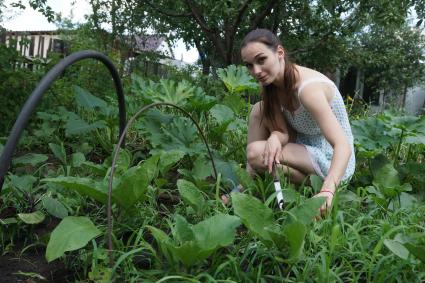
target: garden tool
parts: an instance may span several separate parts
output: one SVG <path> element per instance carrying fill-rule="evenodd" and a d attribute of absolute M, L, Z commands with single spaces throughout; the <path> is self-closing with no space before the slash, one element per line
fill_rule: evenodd
<path fill-rule="evenodd" d="M 277 202 L 280 209 L 283 209 L 284 202 L 283 195 L 280 182 L 280 179 L 276 169 L 276 164 L 274 161 L 273 164 L 272 171 L 274 186 L 276 193 Z"/>

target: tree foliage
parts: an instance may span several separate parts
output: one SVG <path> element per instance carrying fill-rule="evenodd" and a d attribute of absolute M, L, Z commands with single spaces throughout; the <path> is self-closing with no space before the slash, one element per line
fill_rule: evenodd
<path fill-rule="evenodd" d="M 261 27 L 270 29 L 279 35 L 292 56 L 299 62 L 323 71 L 333 71 L 337 67 L 352 65 L 353 50 L 358 47 L 362 38 L 372 30 L 384 30 L 389 33 L 404 26 L 409 13 L 415 8 L 417 14 L 421 15 L 423 3 L 417 0 L 405 0 L 396 2 L 389 0 L 368 1 L 354 0 L 322 0 L 318 1 L 304 0 L 293 0 L 289 1 L 279 0 L 258 1 L 250 0 L 243 1 L 225 0 L 216 1 L 168 0 L 153 1 L 147 0 L 134 2 L 126 0 L 126 5 L 121 6 L 127 14 L 129 9 L 136 17 L 132 17 L 131 25 L 140 27 L 145 30 L 152 29 L 167 36 L 172 43 L 178 38 L 182 38 L 186 45 L 196 47 L 200 55 L 200 59 L 206 74 L 210 65 L 218 67 L 225 66 L 235 63 L 240 63 L 239 52 L 239 45 L 244 35 L 252 29 Z M 108 1 L 117 3 L 122 1 Z M 131 22 L 127 21 L 124 25 Z"/>

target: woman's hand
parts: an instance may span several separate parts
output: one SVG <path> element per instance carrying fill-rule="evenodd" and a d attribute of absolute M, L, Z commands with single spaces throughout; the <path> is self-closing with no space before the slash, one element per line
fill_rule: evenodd
<path fill-rule="evenodd" d="M 326 199 L 325 203 L 321 206 L 320 211 L 320 216 L 324 217 L 323 216 L 331 209 L 334 196 L 335 195 L 336 187 L 334 184 L 326 184 L 326 181 L 319 193 L 314 196 L 315 197 L 326 197 Z M 315 218 L 318 219 L 318 217 Z"/>
<path fill-rule="evenodd" d="M 272 132 L 266 142 L 265 149 L 263 155 L 264 164 L 268 169 L 269 173 L 271 173 L 272 172 L 273 162 L 280 164 L 280 154 L 282 150 L 282 144 L 277 132 Z"/>

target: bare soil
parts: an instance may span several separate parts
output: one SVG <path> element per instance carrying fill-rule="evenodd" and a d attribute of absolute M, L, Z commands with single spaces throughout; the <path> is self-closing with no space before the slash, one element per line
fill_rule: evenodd
<path fill-rule="evenodd" d="M 18 254 L 8 254 L 0 257 L 0 282 L 10 283 L 15 282 L 66 282 L 70 279 L 69 273 L 62 262 L 57 261 L 48 264 L 44 257 L 44 252 L 35 251 L 34 253 L 26 254 L 22 256 Z"/>

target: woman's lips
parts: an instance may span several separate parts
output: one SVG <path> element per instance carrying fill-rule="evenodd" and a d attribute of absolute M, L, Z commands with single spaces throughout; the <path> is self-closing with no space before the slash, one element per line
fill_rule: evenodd
<path fill-rule="evenodd" d="M 257 79 L 262 82 L 266 80 L 267 78 L 267 76 L 264 76 Z"/>

